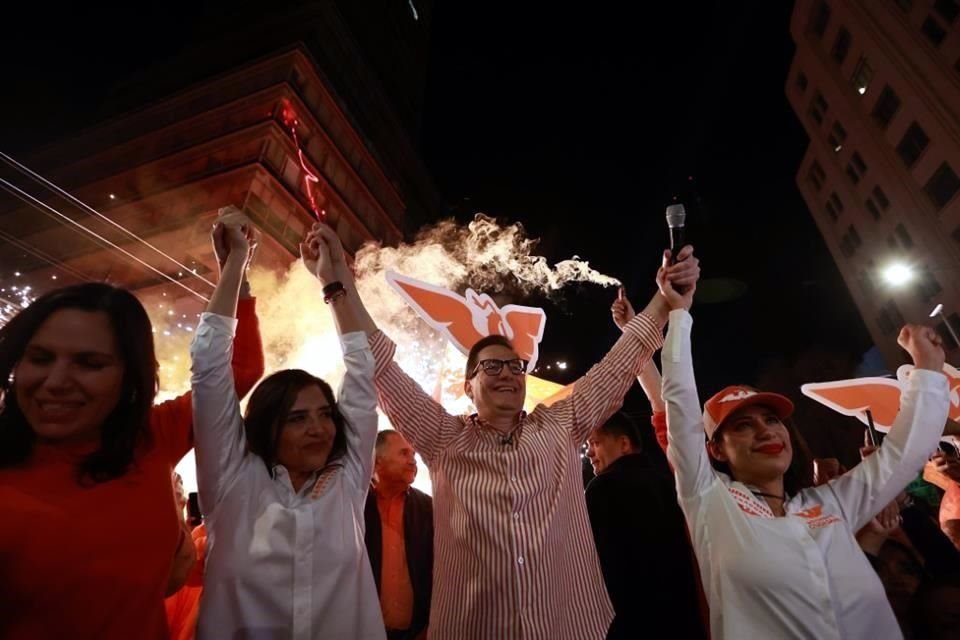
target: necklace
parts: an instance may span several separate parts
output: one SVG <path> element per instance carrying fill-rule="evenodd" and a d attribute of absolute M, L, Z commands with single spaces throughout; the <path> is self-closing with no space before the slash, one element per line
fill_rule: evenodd
<path fill-rule="evenodd" d="M 763 492 L 750 490 L 756 496 L 765 497 L 775 499 L 784 502 L 786 501 L 786 495 L 779 495 L 771 494 Z"/>

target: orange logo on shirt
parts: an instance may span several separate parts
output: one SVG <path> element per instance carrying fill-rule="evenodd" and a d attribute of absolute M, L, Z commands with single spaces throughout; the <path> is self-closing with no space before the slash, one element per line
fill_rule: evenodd
<path fill-rule="evenodd" d="M 822 505 L 815 505 L 815 506 L 805 510 L 797 512 L 795 515 L 804 518 L 810 519 L 815 518 L 821 516 L 823 510 Z"/>
<path fill-rule="evenodd" d="M 815 505 L 807 509 L 791 514 L 807 520 L 807 525 L 812 529 L 816 529 L 842 521 L 840 517 L 831 514 L 823 515 L 823 505 Z"/>

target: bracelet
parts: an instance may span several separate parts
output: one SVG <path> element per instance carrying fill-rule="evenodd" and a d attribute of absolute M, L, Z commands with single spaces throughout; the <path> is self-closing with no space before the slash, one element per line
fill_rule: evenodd
<path fill-rule="evenodd" d="M 340 298 L 346 295 L 346 290 L 341 281 L 335 281 L 328 284 L 323 287 L 323 301 L 328 304 L 332 301 Z"/>

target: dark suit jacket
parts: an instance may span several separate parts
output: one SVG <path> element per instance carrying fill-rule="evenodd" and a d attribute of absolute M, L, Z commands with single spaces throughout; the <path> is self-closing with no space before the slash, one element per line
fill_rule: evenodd
<path fill-rule="evenodd" d="M 432 586 L 433 554 L 433 510 L 431 497 L 411 487 L 405 496 L 403 519 L 406 559 L 414 597 L 411 627 L 411 638 L 428 626 Z M 375 492 L 372 488 L 368 494 L 365 506 L 365 541 L 378 592 L 381 587 L 382 553 L 382 526 Z"/>
<path fill-rule="evenodd" d="M 706 637 L 701 621 L 693 557 L 686 532 L 686 524 L 678 504 L 673 477 L 655 466 L 642 454 L 621 456 L 590 482 L 586 490 L 586 501 L 603 574 L 615 614 L 607 639 L 641 638 L 698 639 Z"/>

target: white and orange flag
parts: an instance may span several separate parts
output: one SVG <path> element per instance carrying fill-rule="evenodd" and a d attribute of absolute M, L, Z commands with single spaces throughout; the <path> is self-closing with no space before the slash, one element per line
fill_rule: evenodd
<path fill-rule="evenodd" d="M 867 424 L 866 410 L 870 411 L 877 429 L 885 432 L 889 430 L 899 410 L 901 393 L 908 377 L 913 369 L 913 365 L 904 365 L 898 369 L 896 379 L 879 377 L 870 377 L 829 382 L 803 384 L 800 389 L 804 395 L 844 415 L 855 417 Z M 960 420 L 960 371 L 946 363 L 943 370 L 949 381 L 950 393 L 950 402 L 949 417 L 954 420 Z"/>
<path fill-rule="evenodd" d="M 509 339 L 520 357 L 529 360 L 529 370 L 534 369 L 539 358 L 539 345 L 543 336 L 546 320 L 545 312 L 540 308 L 510 304 L 500 308 L 489 295 L 468 288 L 463 296 L 442 287 L 411 278 L 389 270 L 385 276 L 388 282 L 424 322 L 444 336 L 456 350 L 466 356 L 476 342 L 489 335 L 502 335 Z M 539 403 L 550 404 L 570 394 L 573 385 L 564 386 L 529 375 L 527 383 L 527 405 L 529 409 Z M 441 371 L 437 394 L 460 386 L 449 384 L 449 378 L 455 371 Z"/>

